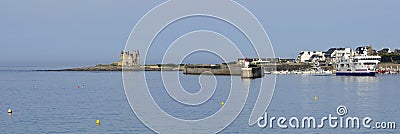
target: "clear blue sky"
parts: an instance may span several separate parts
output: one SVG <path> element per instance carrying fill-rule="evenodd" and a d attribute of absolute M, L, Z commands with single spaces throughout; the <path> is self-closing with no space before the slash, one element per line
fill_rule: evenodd
<path fill-rule="evenodd" d="M 165 0 L 140 1 L 136 0 L 120 0 L 116 1 L 106 0 L 37 0 L 33 1 L 17 0 L 1 0 L 0 5 L 0 66 L 15 65 L 38 65 L 42 64 L 49 65 L 63 64 L 68 65 L 87 65 L 101 63 L 109 63 L 118 60 L 118 54 L 124 47 L 127 39 L 134 25 L 144 14 Z M 333 0 L 329 1 L 313 0 L 278 0 L 274 1 L 264 0 L 236 0 L 247 8 L 259 19 L 269 35 L 277 57 L 294 58 L 302 50 L 320 50 L 324 51 L 331 47 L 348 47 L 355 48 L 356 46 L 372 44 L 377 50 L 385 47 L 400 48 L 400 16 L 400 0 L 386 0 L 382 1 L 372 0 Z M 192 19 L 176 23 L 189 26 L 207 22 L 214 26 L 225 26 L 217 21 L 209 21 L 205 18 Z M 174 29 L 179 29 L 178 24 Z M 229 29 L 224 32 L 229 33 Z"/>

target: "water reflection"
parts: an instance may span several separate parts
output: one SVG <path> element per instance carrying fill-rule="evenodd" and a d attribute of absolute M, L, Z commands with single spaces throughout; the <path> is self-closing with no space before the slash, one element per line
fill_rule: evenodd
<path fill-rule="evenodd" d="M 369 92 L 367 91 L 375 90 L 377 89 L 379 81 L 379 78 L 377 77 L 338 77 L 342 82 L 343 80 L 345 90 L 352 90 L 356 89 L 358 96 L 371 96 L 371 94 L 369 94 L 374 92 Z"/>

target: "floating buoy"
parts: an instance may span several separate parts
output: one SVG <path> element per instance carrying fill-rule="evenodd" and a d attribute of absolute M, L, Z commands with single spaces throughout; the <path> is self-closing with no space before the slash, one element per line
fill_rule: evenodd
<path fill-rule="evenodd" d="M 77 86 L 77 88 L 80 88 L 80 86 Z"/>
<path fill-rule="evenodd" d="M 12 112 L 12 110 L 10 109 L 8 109 L 8 113 L 11 114 Z"/>
<path fill-rule="evenodd" d="M 99 125 L 100 124 L 100 120 L 96 120 L 96 124 Z"/>
<path fill-rule="evenodd" d="M 317 101 L 318 99 L 318 97 L 316 96 L 314 96 L 314 100 Z"/>
<path fill-rule="evenodd" d="M 224 106 L 225 102 L 223 101 L 222 100 L 221 105 Z"/>

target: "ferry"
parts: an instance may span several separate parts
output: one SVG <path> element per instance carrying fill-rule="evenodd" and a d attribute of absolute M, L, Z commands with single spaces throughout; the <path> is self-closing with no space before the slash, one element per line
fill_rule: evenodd
<path fill-rule="evenodd" d="M 377 65 L 380 61 L 381 57 L 379 56 L 372 56 L 364 55 L 360 55 L 358 56 L 353 56 L 346 58 L 344 58 L 340 59 L 336 66 L 336 75 L 339 76 L 375 76 L 376 72 L 376 69 Z"/>

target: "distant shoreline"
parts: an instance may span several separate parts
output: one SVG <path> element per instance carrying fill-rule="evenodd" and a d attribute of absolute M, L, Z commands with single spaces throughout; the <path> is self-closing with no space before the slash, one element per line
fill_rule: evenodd
<path fill-rule="evenodd" d="M 34 71 L 121 71 L 123 70 L 126 71 L 162 71 L 160 70 L 167 71 L 182 71 L 182 69 L 177 66 L 179 65 L 153 65 L 137 66 L 127 67 L 117 66 L 110 64 L 106 65 L 100 65 L 85 67 L 76 68 L 62 69 L 55 69 L 37 70 Z"/>
<path fill-rule="evenodd" d="M 127 67 L 124 68 L 124 71 L 174 71 L 183 71 L 184 69 L 184 65 L 167 64 L 161 65 L 162 64 L 158 64 L 156 65 L 147 65 L 143 66 Z M 106 65 L 99 65 L 87 67 L 74 68 L 64 69 L 55 69 L 35 70 L 36 71 L 122 71 L 124 67 L 120 66 L 117 66 L 110 64 Z M 297 70 L 304 70 L 308 68 L 306 67 L 311 67 L 311 65 L 307 64 L 278 64 L 276 69 L 278 70 L 276 71 L 281 71 L 290 70 L 288 71 Z M 397 67 L 400 67 L 400 64 L 390 63 L 379 63 L 377 67 L 377 69 L 384 68 L 390 68 L 397 69 Z M 334 68 L 326 66 L 327 67 L 323 67 L 328 70 L 332 70 Z"/>

